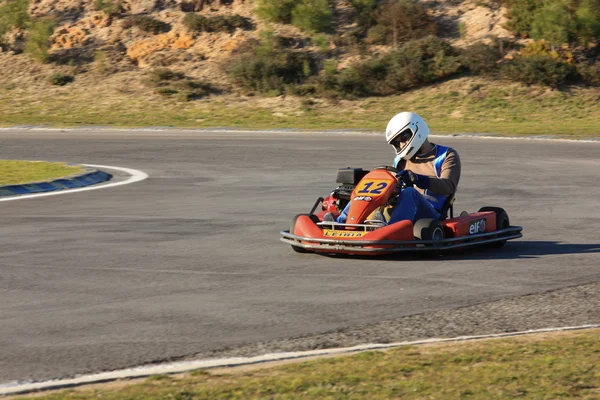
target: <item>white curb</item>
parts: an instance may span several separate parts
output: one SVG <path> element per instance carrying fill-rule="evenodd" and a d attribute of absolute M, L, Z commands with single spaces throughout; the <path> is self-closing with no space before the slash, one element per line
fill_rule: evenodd
<path fill-rule="evenodd" d="M 145 180 L 149 176 L 144 172 L 133 169 L 120 167 L 97 165 L 81 164 L 85 166 L 101 169 L 117 170 L 132 175 L 127 180 L 113 183 L 95 185 L 77 189 L 66 189 L 44 193 L 25 195 L 17 195 L 6 198 L 0 199 L 1 202 L 20 200 L 42 197 L 70 194 L 93 190 L 103 189 L 125 185 Z"/>

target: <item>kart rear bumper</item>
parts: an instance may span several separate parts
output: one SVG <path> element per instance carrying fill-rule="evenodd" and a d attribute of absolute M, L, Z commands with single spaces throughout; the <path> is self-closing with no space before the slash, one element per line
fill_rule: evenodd
<path fill-rule="evenodd" d="M 523 228 L 519 226 L 512 226 L 506 229 L 455 238 L 444 239 L 440 241 L 424 240 L 399 241 L 383 240 L 354 240 L 323 238 L 315 238 L 299 236 L 292 234 L 288 231 L 281 231 L 281 241 L 296 247 L 319 253 L 366 254 L 386 254 L 402 252 L 413 252 L 417 251 L 434 252 L 488 244 L 521 238 Z"/>

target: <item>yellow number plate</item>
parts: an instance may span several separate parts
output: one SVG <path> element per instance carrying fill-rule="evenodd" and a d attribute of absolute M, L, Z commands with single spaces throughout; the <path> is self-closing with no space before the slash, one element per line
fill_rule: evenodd
<path fill-rule="evenodd" d="M 383 194 L 387 190 L 391 183 L 391 181 L 387 180 L 369 180 L 365 181 L 361 181 L 359 185 L 355 189 L 353 193 L 354 197 L 358 196 L 365 197 L 363 196 L 373 197 L 377 197 Z"/>
<path fill-rule="evenodd" d="M 363 231 L 353 231 L 331 230 L 327 230 L 327 229 L 323 231 L 325 237 L 346 238 L 358 238 L 362 237 L 368 233 L 369 232 Z"/>

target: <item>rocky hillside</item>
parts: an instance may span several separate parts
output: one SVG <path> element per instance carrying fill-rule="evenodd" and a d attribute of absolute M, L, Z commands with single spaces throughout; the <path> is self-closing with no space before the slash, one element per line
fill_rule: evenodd
<path fill-rule="evenodd" d="M 290 0 L 270 0 L 0 0 L 0 83 L 7 85 L 36 84 L 50 81 L 57 86 L 72 82 L 98 84 L 100 78 L 126 73 L 129 80 L 140 82 L 154 72 L 155 90 L 164 95 L 170 95 L 182 89 L 174 89 L 163 81 L 186 79 L 189 99 L 212 93 L 236 90 L 333 96 L 350 96 L 385 95 L 465 73 L 497 75 L 502 61 L 513 57 L 515 49 L 525 47 L 530 58 L 517 60 L 502 71 L 504 77 L 522 82 L 555 85 L 589 76 L 588 81 L 600 80 L 600 64 L 586 63 L 580 68 L 569 64 L 575 59 L 574 53 L 546 41 L 534 42 L 524 34 L 517 35 L 507 29 L 510 14 L 503 2 L 491 0 Z M 297 4 L 291 12 L 283 9 L 286 4 Z M 319 17 L 327 24 L 319 26 Z M 522 0 L 511 0 L 514 5 Z"/>
<path fill-rule="evenodd" d="M 273 29 L 279 35 L 287 39 L 292 47 L 310 51 L 314 44 L 314 34 L 309 34 L 289 24 L 265 24 L 254 12 L 256 5 L 252 0 L 121 0 L 113 2 L 98 0 L 31 0 L 26 9 L 31 19 L 53 19 L 53 32 L 49 38 L 49 51 L 46 70 L 66 65 L 79 66 L 78 73 L 86 73 L 95 68 L 110 73 L 168 67 L 174 70 L 184 71 L 188 75 L 224 85 L 228 83 L 223 67 L 234 51 L 250 40 L 259 38 L 262 30 Z M 446 38 L 460 47 L 491 36 L 513 37 L 503 26 L 506 20 L 504 8 L 478 1 L 423 1 L 422 3 L 444 28 Z M 3 72 L 9 76 L 20 74 L 28 56 L 23 55 L 28 32 L 25 28 L 11 26 L 1 42 Z M 186 16 L 191 13 L 209 18 L 219 16 L 240 16 L 248 21 L 246 26 L 225 31 L 211 32 L 194 31 L 184 24 Z M 356 27 L 356 11 L 348 2 L 336 0 L 333 4 L 332 31 L 327 36 L 328 46 L 335 47 L 334 36 L 342 37 Z M 357 56 L 353 49 L 343 49 L 338 54 L 340 69 Z M 389 46 L 373 45 L 368 52 L 385 52 Z M 10 65 L 19 65 L 14 72 Z M 15 64 L 14 56 L 20 59 Z"/>

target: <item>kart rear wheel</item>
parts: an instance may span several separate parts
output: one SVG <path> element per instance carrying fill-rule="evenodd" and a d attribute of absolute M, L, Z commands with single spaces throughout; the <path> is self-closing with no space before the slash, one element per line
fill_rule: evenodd
<path fill-rule="evenodd" d="M 499 207 L 482 207 L 478 212 L 494 212 L 496 216 L 496 230 L 501 230 L 506 229 L 510 227 L 510 223 L 508 215 L 505 210 Z M 488 244 L 486 247 L 496 248 L 500 248 L 504 246 L 506 242 L 506 240 L 501 241 Z"/>
<path fill-rule="evenodd" d="M 320 222 L 319 218 L 315 215 L 313 214 L 300 214 L 296 216 L 295 216 L 292 221 L 289 232 L 294 235 L 295 226 L 297 219 L 301 216 L 308 216 L 312 221 L 316 223 Z M 291 245 L 292 248 L 295 252 L 304 254 L 307 253 L 311 253 L 311 251 L 298 246 Z"/>
<path fill-rule="evenodd" d="M 432 240 L 441 242 L 444 238 L 444 232 L 443 227 L 439 220 L 435 219 L 419 219 L 414 225 L 413 232 L 413 236 L 418 240 Z"/>

